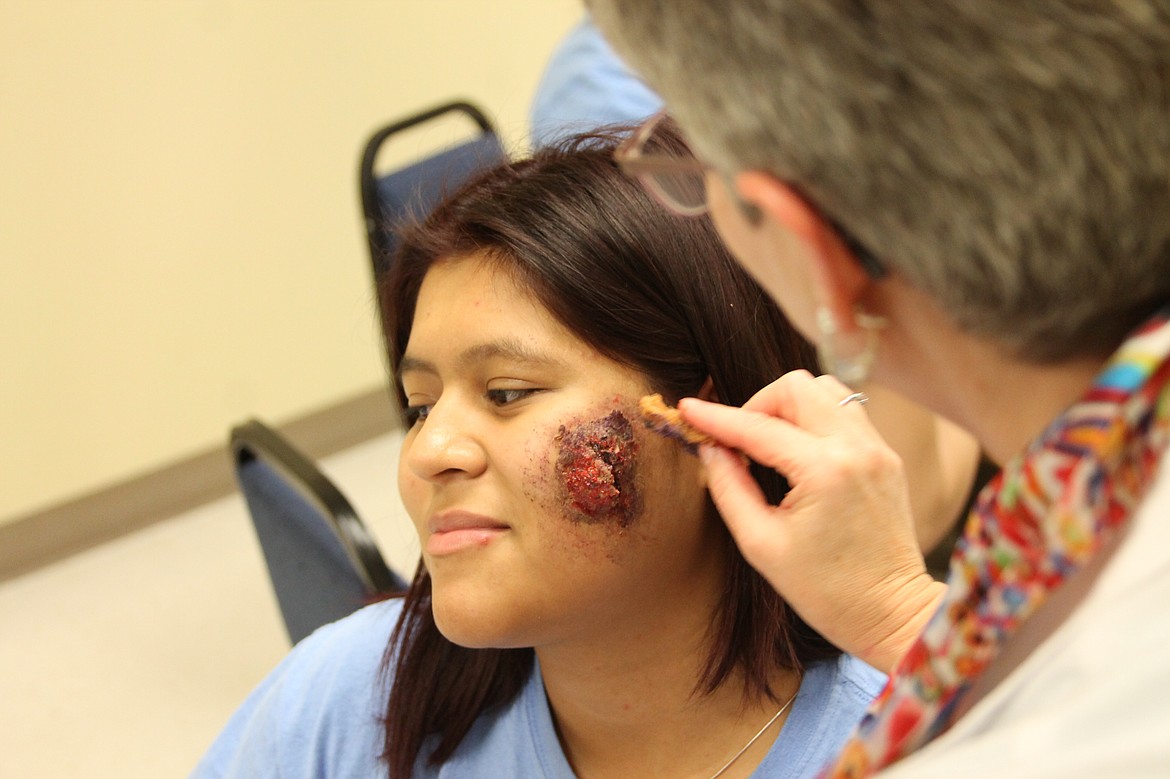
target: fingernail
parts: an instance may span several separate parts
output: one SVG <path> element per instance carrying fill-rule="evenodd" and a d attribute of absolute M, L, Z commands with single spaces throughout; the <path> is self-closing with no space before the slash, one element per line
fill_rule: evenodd
<path fill-rule="evenodd" d="M 705 443 L 700 446 L 698 455 L 700 460 L 705 466 L 709 466 L 719 461 L 723 461 L 725 464 L 730 463 L 735 456 L 734 452 L 721 445 L 714 443 Z"/>

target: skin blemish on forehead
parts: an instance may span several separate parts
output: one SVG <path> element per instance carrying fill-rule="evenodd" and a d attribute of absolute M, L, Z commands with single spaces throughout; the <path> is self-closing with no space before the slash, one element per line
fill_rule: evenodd
<path fill-rule="evenodd" d="M 556 472 L 572 519 L 591 523 L 612 522 L 623 528 L 627 527 L 640 515 L 642 503 L 636 480 L 636 456 L 639 448 L 630 419 L 618 409 L 605 416 L 571 426 L 561 426 L 556 438 L 559 448 L 556 463 Z"/>

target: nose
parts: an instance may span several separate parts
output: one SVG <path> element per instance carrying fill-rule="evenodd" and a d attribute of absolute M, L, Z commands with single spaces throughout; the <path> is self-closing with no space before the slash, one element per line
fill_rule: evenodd
<path fill-rule="evenodd" d="M 440 481 L 480 475 L 486 466 L 486 455 L 474 422 L 474 414 L 455 399 L 440 398 L 431 408 L 427 416 L 405 440 L 403 458 L 411 472 L 419 478 L 431 481 Z"/>

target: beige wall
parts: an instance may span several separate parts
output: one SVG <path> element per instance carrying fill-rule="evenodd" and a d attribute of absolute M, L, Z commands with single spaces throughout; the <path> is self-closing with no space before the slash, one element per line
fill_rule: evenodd
<path fill-rule="evenodd" d="M 253 413 L 278 422 L 378 386 L 382 379 L 372 314 L 369 272 L 356 194 L 356 160 L 367 134 L 384 122 L 449 97 L 468 96 L 490 109 L 514 147 L 523 147 L 526 109 L 545 57 L 580 12 L 579 0 L 1 0 L 0 13 L 0 523 L 224 442 L 228 425 Z"/>

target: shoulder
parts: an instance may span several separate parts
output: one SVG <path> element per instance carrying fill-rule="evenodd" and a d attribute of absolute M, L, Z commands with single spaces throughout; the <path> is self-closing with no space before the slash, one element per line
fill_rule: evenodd
<path fill-rule="evenodd" d="M 538 663 L 518 695 L 511 700 L 480 716 L 449 760 L 437 768 L 427 767 L 421 757 L 416 767 L 416 777 L 433 776 L 439 779 L 485 775 L 516 777 L 541 776 L 547 779 L 574 779 L 574 774 L 561 748 L 545 693 Z"/>
<path fill-rule="evenodd" d="M 808 714 L 816 718 L 820 726 L 835 731 L 841 730 L 850 731 L 886 683 L 888 677 L 852 655 L 843 654 L 837 659 L 814 664 L 808 668 L 796 703 L 811 704 Z"/>
<path fill-rule="evenodd" d="M 604 124 L 637 122 L 652 114 L 661 107 L 661 99 L 626 67 L 609 46 L 587 15 L 560 42 L 546 66 L 530 107 L 530 122 L 535 146 L 547 145 L 575 132 L 590 130 Z"/>
<path fill-rule="evenodd" d="M 843 654 L 834 662 L 822 664 L 821 669 L 814 669 L 813 672 L 826 674 L 835 688 L 861 706 L 866 707 L 885 685 L 888 679 L 887 675 L 870 666 L 852 655 Z"/>
<path fill-rule="evenodd" d="M 756 776 L 792 779 L 817 776 L 830 759 L 834 757 L 858 724 L 873 698 L 880 692 L 886 681 L 887 676 L 848 654 L 835 659 L 814 663 L 807 668 L 791 712 L 773 747 L 757 771 Z"/>
<path fill-rule="evenodd" d="M 195 770 L 193 777 L 238 777 L 344 775 L 371 771 L 381 751 L 382 721 L 389 679 L 382 676 L 382 660 L 402 607 L 400 599 L 373 604 L 340 621 L 324 626 L 296 645 L 286 658 L 245 700 Z"/>

